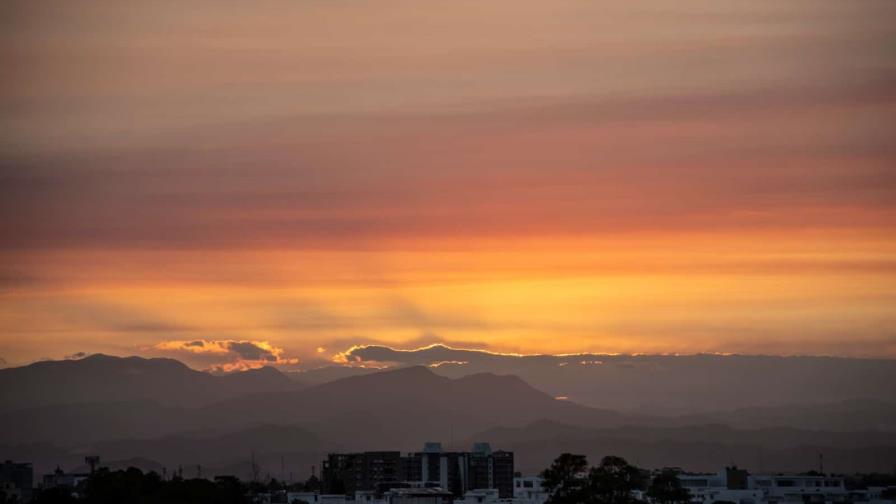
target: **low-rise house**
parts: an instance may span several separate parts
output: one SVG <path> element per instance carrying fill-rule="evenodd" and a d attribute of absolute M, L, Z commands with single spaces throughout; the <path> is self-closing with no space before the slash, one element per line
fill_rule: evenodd
<path fill-rule="evenodd" d="M 838 477 L 819 475 L 777 475 L 751 475 L 748 479 L 748 488 L 763 491 L 764 501 L 770 504 L 784 503 L 823 504 L 833 504 L 849 501 L 849 493 L 846 488 L 842 477 Z"/>
<path fill-rule="evenodd" d="M 463 498 L 459 499 L 455 499 L 454 504 L 497 504 L 502 501 L 497 489 L 477 489 L 475 490 L 471 490 L 465 493 Z M 511 500 L 507 498 L 506 502 L 511 502 Z"/>
<path fill-rule="evenodd" d="M 384 498 L 385 504 L 451 504 L 453 500 L 454 496 L 451 492 L 438 488 L 395 488 L 385 493 Z"/>
<path fill-rule="evenodd" d="M 88 479 L 90 475 L 87 473 L 67 473 L 57 466 L 56 470 L 52 473 L 43 475 L 41 487 L 45 489 L 60 487 L 73 489 L 77 488 L 80 483 Z"/>
<path fill-rule="evenodd" d="M 538 476 L 527 476 L 523 477 L 514 477 L 513 498 L 515 504 L 544 504 L 550 496 L 549 492 L 543 488 L 543 479 Z"/>

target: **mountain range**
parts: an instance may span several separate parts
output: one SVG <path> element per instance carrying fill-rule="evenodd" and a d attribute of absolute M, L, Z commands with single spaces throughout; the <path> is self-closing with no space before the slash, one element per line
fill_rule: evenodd
<path fill-rule="evenodd" d="M 453 378 L 483 372 L 516 375 L 538 389 L 555 396 L 563 396 L 584 405 L 652 415 L 691 415 L 743 408 L 789 406 L 795 404 L 829 403 L 855 399 L 891 400 L 896 379 L 896 359 L 865 359 L 819 356 L 787 356 L 706 354 L 686 355 L 608 355 L 604 354 L 526 355 L 495 353 L 474 349 L 458 349 L 439 344 L 411 350 L 402 350 L 376 345 L 354 347 L 343 356 L 355 364 L 403 366 L 420 365 L 430 367 L 438 374 Z"/>
<path fill-rule="evenodd" d="M 647 467 L 675 465 L 697 470 L 712 470 L 731 462 L 768 470 L 813 470 L 820 452 L 825 454 L 826 466 L 838 470 L 891 470 L 896 463 L 896 403 L 881 400 L 853 398 L 834 401 L 740 408 L 669 416 L 586 406 L 545 393 L 516 376 L 481 373 L 446 378 L 428 367 L 412 366 L 355 375 L 309 386 L 271 368 L 218 376 L 196 371 L 170 359 L 120 358 L 100 355 L 72 361 L 44 362 L 0 371 L 0 455 L 34 462 L 38 472 L 52 470 L 58 463 L 69 469 L 81 464 L 84 454 L 97 453 L 110 464 L 132 462 L 147 468 L 205 467 L 206 474 L 228 472 L 246 475 L 252 455 L 272 474 L 305 475 L 329 450 L 416 450 L 427 440 L 441 440 L 451 448 L 464 449 L 474 441 L 489 441 L 497 448 L 515 450 L 518 467 L 528 473 L 539 471 L 562 451 L 581 452 L 593 458 L 615 452 Z"/>
<path fill-rule="evenodd" d="M 82 359 L 38 362 L 23 367 L 0 369 L 0 412 L 48 405 L 147 400 L 170 406 L 195 406 L 262 391 L 294 388 L 300 385 L 272 367 L 220 375 L 193 370 L 177 360 L 164 358 L 116 357 L 96 353 Z"/>

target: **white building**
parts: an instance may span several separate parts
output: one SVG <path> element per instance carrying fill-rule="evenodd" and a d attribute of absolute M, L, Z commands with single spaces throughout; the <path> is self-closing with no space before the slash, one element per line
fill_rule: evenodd
<path fill-rule="evenodd" d="M 818 475 L 749 475 L 734 468 L 727 468 L 715 474 L 679 474 L 678 477 L 683 487 L 691 492 L 693 504 L 710 504 L 721 501 L 732 502 L 736 504 L 767 504 L 790 503 L 807 504 L 811 503 L 824 504 L 834 504 L 849 501 L 849 493 L 845 488 L 843 478 Z"/>
<path fill-rule="evenodd" d="M 339 494 L 321 494 L 314 492 L 287 492 L 287 503 L 291 504 L 303 502 L 309 504 L 346 504 L 346 499 L 345 495 Z M 349 500 L 348 502 L 352 503 L 356 501 Z"/>
<path fill-rule="evenodd" d="M 544 504 L 551 494 L 543 488 L 543 479 L 538 476 L 529 476 L 525 477 L 514 477 L 514 491 L 513 496 L 514 504 Z"/>
<path fill-rule="evenodd" d="M 745 471 L 732 467 L 710 474 L 691 474 L 681 473 L 677 475 L 683 487 L 690 491 L 692 504 L 713 504 L 719 502 L 728 502 L 736 504 L 896 504 L 893 499 L 884 499 L 885 487 L 875 487 L 864 490 L 847 491 L 843 477 L 815 475 L 750 475 Z M 498 489 L 468 490 L 462 498 L 453 498 L 451 493 L 440 488 L 428 488 L 421 484 L 408 488 L 398 488 L 385 492 L 379 499 L 373 491 L 357 491 L 353 498 L 342 495 L 330 495 L 311 492 L 288 492 L 287 503 L 329 504 L 545 504 L 550 495 L 543 487 L 543 479 L 537 476 L 513 478 L 513 499 L 500 499 Z M 637 498 L 647 500 L 643 491 L 635 491 Z"/>
<path fill-rule="evenodd" d="M 746 473 L 735 468 L 726 468 L 714 474 L 678 474 L 679 480 L 684 488 L 688 489 L 691 494 L 691 501 L 696 504 L 711 504 L 718 501 L 732 502 L 736 504 L 760 504 L 763 500 L 764 495 L 761 490 L 749 489 Z M 739 481 L 735 481 L 736 473 L 745 476 Z"/>
<path fill-rule="evenodd" d="M 440 488 L 397 488 L 387 491 L 383 496 L 383 500 L 385 504 L 451 504 L 453 500 L 453 494 Z"/>
<path fill-rule="evenodd" d="M 850 492 L 850 497 L 853 502 L 867 502 L 870 504 L 892 504 L 896 499 L 890 496 L 896 495 L 896 487 L 868 487 L 867 490 L 860 491 L 862 495 L 855 495 L 856 492 Z"/>
<path fill-rule="evenodd" d="M 455 499 L 453 504 L 497 504 L 501 502 L 509 502 L 509 499 L 502 501 L 499 496 L 499 491 L 496 489 L 476 489 L 474 490 L 467 491 L 462 499 Z"/>
<path fill-rule="evenodd" d="M 817 475 L 751 475 L 748 479 L 749 488 L 762 491 L 764 500 L 770 504 L 795 502 L 800 503 L 809 503 L 828 504 L 848 501 L 849 493 L 845 487 L 843 478 Z"/>

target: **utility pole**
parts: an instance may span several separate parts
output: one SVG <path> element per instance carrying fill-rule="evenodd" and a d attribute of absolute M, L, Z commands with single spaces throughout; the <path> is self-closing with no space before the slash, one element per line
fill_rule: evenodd
<path fill-rule="evenodd" d="M 100 457 L 96 455 L 93 455 L 85 457 L 85 462 L 89 465 L 90 469 L 90 473 L 93 474 L 100 460 Z"/>
<path fill-rule="evenodd" d="M 257 484 L 260 473 L 260 468 L 256 461 L 255 453 L 254 450 L 251 454 L 251 462 L 252 482 Z"/>

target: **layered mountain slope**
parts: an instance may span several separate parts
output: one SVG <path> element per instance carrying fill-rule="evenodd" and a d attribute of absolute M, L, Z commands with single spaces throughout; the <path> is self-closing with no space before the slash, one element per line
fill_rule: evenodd
<path fill-rule="evenodd" d="M 0 369 L 0 412 L 41 406 L 124 401 L 152 401 L 163 405 L 192 407 L 257 392 L 298 388 L 298 384 L 272 367 L 221 375 L 216 375 L 194 370 L 175 359 L 130 357 L 125 358 L 96 354 L 82 359 L 40 362 L 17 368 Z"/>

